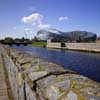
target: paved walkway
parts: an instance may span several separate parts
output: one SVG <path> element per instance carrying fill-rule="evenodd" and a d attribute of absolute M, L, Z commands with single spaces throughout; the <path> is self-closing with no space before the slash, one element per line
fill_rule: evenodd
<path fill-rule="evenodd" d="M 1 52 L 0 54 L 0 100 L 9 100 L 8 96 L 7 87 L 6 81 L 5 78 L 5 74 L 3 66 L 3 60 L 2 62 Z"/>

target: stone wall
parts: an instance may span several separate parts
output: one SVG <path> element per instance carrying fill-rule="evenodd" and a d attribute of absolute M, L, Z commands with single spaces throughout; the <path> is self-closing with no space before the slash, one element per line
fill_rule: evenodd
<path fill-rule="evenodd" d="M 3 48 L 2 53 L 3 53 L 5 60 L 5 67 L 9 70 L 7 70 L 9 74 L 9 78 L 12 88 L 13 94 L 15 99 L 13 100 L 100 100 L 100 83 L 94 81 L 89 79 L 89 78 L 79 75 L 75 72 L 63 69 L 62 67 L 56 64 L 49 62 L 46 61 L 35 56 L 27 54 L 27 53 L 13 49 L 7 48 L 5 48 L 5 52 Z"/>
<path fill-rule="evenodd" d="M 86 51 L 84 50 L 89 51 L 100 52 L 100 44 L 98 43 L 66 43 L 66 47 L 69 49 L 82 50 L 83 50 Z"/>
<path fill-rule="evenodd" d="M 52 48 L 61 48 L 61 43 L 54 43 L 48 42 L 47 45 L 47 47 Z"/>
<path fill-rule="evenodd" d="M 17 85 L 18 81 L 18 71 L 16 67 L 13 62 L 8 55 L 5 49 L 7 48 L 4 48 L 0 47 L 0 49 L 2 52 L 2 53 L 4 60 L 4 66 L 6 69 L 9 79 L 11 87 L 12 93 L 14 94 L 12 94 L 15 100 L 18 100 L 18 83 Z"/>
<path fill-rule="evenodd" d="M 48 43 L 47 46 L 49 48 L 61 48 L 75 50 L 85 51 L 96 52 L 100 52 L 100 43 L 65 43 L 65 47 L 61 47 L 61 43 Z"/>
<path fill-rule="evenodd" d="M 7 83 L 7 78 L 8 80 L 7 75 L 5 72 L 5 69 L 3 65 L 4 63 L 3 64 L 3 59 L 1 49 L 0 51 L 0 100 L 10 100 L 11 98 L 10 99 L 11 95 L 9 98 L 8 91 L 10 91 L 10 88 L 8 84 Z M 9 88 L 8 89 L 8 87 L 9 87 Z"/>

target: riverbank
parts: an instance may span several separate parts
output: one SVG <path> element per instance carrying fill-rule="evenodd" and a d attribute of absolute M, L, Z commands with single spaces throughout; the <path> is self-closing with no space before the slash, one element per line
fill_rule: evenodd
<path fill-rule="evenodd" d="M 11 87 L 9 82 L 8 73 L 6 70 L 3 56 L 2 51 L 0 46 L 0 100 L 14 100 L 13 96 L 12 95 Z"/>
<path fill-rule="evenodd" d="M 47 46 L 47 42 L 33 42 L 32 41 L 31 46 L 42 47 L 46 47 Z"/>
<path fill-rule="evenodd" d="M 21 50 L 32 55 L 35 55 L 41 58 L 47 60 L 45 61 L 49 61 L 60 65 L 61 67 L 62 65 L 64 69 L 69 69 L 77 72 L 92 79 L 93 80 L 100 82 L 100 67 L 99 69 L 100 63 L 100 53 L 93 53 L 83 52 L 68 50 L 52 49 L 38 47 L 26 46 L 14 46 L 12 47 L 18 50 Z"/>
<path fill-rule="evenodd" d="M 92 100 L 92 99 L 96 100 L 100 100 L 100 83 L 93 81 L 88 78 L 78 74 L 72 71 L 66 70 L 62 67 L 56 64 L 49 62 L 46 61 L 35 56 L 29 54 L 22 51 L 18 51 L 18 50 L 5 47 L 0 47 L 1 50 L 2 48 L 2 53 L 4 57 L 5 67 L 9 70 L 7 70 L 9 73 L 11 82 L 13 89 L 12 88 L 13 93 L 17 93 L 15 95 L 16 100 L 24 100 L 25 98 L 28 100 L 47 100 L 45 99 L 52 100 L 65 100 L 69 99 L 70 100 L 73 98 L 75 99 L 73 100 Z M 17 83 L 17 88 L 16 86 Z M 13 85 L 14 84 L 16 85 Z M 18 91 L 20 92 L 17 92 Z"/>

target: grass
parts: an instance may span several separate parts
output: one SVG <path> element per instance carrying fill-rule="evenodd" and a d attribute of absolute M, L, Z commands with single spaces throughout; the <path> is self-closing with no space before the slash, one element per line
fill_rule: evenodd
<path fill-rule="evenodd" d="M 34 46 L 41 47 L 46 47 L 47 46 L 47 42 L 34 42 L 30 45 Z"/>

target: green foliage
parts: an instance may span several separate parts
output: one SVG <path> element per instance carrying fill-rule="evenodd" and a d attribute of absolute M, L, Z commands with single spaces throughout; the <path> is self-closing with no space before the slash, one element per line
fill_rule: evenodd
<path fill-rule="evenodd" d="M 35 35 L 34 39 L 32 39 L 32 42 L 38 42 L 39 41 Z"/>
<path fill-rule="evenodd" d="M 32 42 L 32 45 L 35 46 L 42 47 L 46 47 L 47 43 L 48 42 Z"/>
<path fill-rule="evenodd" d="M 14 42 L 30 42 L 30 40 L 29 39 L 25 39 L 23 36 L 20 40 L 20 38 L 16 38 L 15 37 Z"/>
<path fill-rule="evenodd" d="M 13 38 L 9 37 L 6 37 L 4 40 L 5 43 L 13 43 Z"/>

